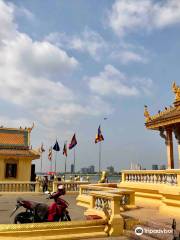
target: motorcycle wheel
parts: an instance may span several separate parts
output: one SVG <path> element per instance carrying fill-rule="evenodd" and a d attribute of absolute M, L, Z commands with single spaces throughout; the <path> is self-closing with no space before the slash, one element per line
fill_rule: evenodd
<path fill-rule="evenodd" d="M 27 212 L 22 212 L 18 214 L 17 214 L 14 219 L 14 224 L 20 224 L 29 223 L 33 223 L 33 215 L 31 213 Z"/>
<path fill-rule="evenodd" d="M 71 221 L 71 219 L 69 215 L 69 213 L 65 212 L 62 217 L 61 220 L 62 221 Z"/>

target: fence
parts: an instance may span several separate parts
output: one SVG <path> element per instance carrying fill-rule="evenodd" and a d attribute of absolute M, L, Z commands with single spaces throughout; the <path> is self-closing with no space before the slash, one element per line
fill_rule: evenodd
<path fill-rule="evenodd" d="M 148 183 L 155 184 L 165 184 L 173 186 L 178 186 L 176 185 L 180 184 L 180 170 L 175 170 L 175 169 L 173 170 L 127 170 L 122 172 L 122 182 Z"/>
<path fill-rule="evenodd" d="M 43 190 L 43 184 L 41 180 L 42 179 L 37 178 L 36 182 L 4 182 L 0 182 L 0 192 L 42 192 Z M 61 184 L 65 186 L 67 192 L 79 192 L 80 186 L 81 185 L 86 184 L 87 186 L 88 182 L 87 181 L 83 182 L 77 181 L 59 182 L 58 183 L 55 179 L 54 181 L 49 181 L 48 184 L 48 190 L 51 191 L 57 191 L 57 188 L 58 184 Z"/>

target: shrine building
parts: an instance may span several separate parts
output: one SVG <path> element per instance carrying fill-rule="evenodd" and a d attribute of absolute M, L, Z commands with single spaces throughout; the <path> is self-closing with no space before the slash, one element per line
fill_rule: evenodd
<path fill-rule="evenodd" d="M 31 166 L 32 160 L 39 159 L 40 157 L 40 153 L 30 148 L 30 134 L 33 127 L 29 128 L 5 128 L 1 126 L 0 129 L 0 181 L 30 181 L 31 179 L 32 168 Z"/>
<path fill-rule="evenodd" d="M 173 132 L 174 134 L 178 144 L 178 160 L 179 160 L 178 164 L 178 168 L 180 168 L 180 87 L 176 85 L 175 81 L 172 86 L 172 91 L 173 91 L 175 95 L 175 99 L 173 105 L 174 106 L 166 107 L 163 111 L 159 111 L 156 115 L 152 116 L 150 114 L 148 110 L 147 106 L 145 106 L 144 113 L 145 119 L 146 117 L 146 121 L 145 125 L 147 129 L 159 131 L 160 136 L 164 139 L 167 151 L 167 168 L 170 169 L 174 169 L 173 138 Z"/>

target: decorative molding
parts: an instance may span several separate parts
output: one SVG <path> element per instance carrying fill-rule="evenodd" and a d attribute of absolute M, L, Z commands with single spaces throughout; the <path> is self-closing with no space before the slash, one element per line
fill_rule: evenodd
<path fill-rule="evenodd" d="M 144 109 L 144 113 L 146 123 L 147 122 L 151 121 L 151 117 L 148 110 L 147 106 L 145 104 Z"/>
<path fill-rule="evenodd" d="M 175 84 L 177 83 L 173 82 L 172 86 L 172 90 L 175 94 L 175 102 L 179 102 L 180 100 L 180 87 Z"/>

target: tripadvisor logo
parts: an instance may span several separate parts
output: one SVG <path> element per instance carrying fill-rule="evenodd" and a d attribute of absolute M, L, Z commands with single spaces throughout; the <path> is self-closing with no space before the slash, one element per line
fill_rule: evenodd
<path fill-rule="evenodd" d="M 135 233 L 138 237 L 139 236 L 143 234 L 143 228 L 141 227 L 136 227 L 135 229 Z"/>

